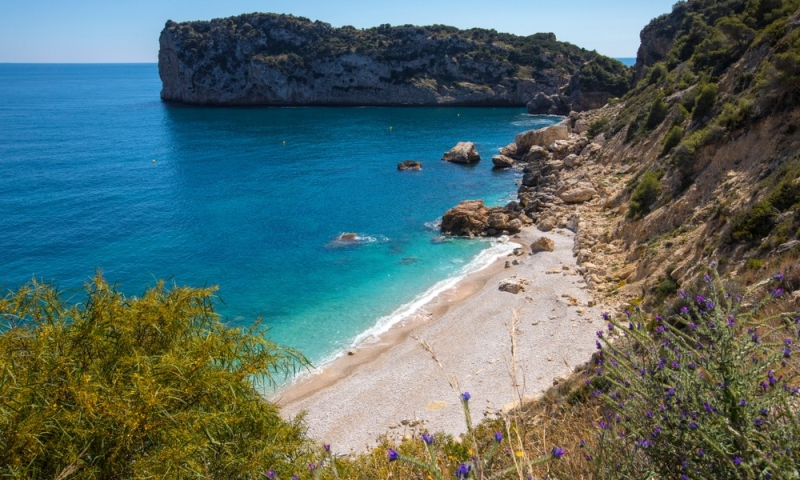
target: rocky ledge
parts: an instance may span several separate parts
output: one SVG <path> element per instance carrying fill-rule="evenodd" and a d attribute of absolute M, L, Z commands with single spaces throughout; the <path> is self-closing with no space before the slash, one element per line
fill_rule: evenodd
<path fill-rule="evenodd" d="M 288 15 L 254 13 L 236 17 L 184 23 L 167 22 L 160 36 L 159 71 L 163 86 L 160 97 L 166 101 L 214 105 L 524 105 L 540 94 L 553 99 L 568 93 L 567 104 L 576 92 L 574 74 L 601 80 L 581 84 L 610 94 L 613 86 L 601 79 L 615 78 L 626 69 L 619 62 L 557 40 L 551 32 L 523 37 L 480 29 L 462 30 L 440 25 L 425 27 L 384 25 L 370 29 L 334 28 L 326 23 Z M 586 69 L 582 66 L 599 63 L 608 67 Z"/>

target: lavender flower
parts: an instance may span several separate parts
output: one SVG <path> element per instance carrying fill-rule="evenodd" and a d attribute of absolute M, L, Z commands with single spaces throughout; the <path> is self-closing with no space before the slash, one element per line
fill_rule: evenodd
<path fill-rule="evenodd" d="M 602 338 L 603 337 L 603 333 L 602 331 L 598 331 L 597 330 L 596 335 L 598 338 Z"/>
<path fill-rule="evenodd" d="M 501 443 L 503 439 L 503 436 L 501 432 L 500 431 L 496 431 L 494 434 L 494 439 L 497 443 Z"/>
<path fill-rule="evenodd" d="M 460 479 L 466 479 L 470 472 L 472 467 L 468 464 L 462 463 L 455 472 L 456 477 Z"/>
<path fill-rule="evenodd" d="M 773 291 L 773 296 L 776 297 L 780 297 L 784 292 L 785 291 L 781 288 L 778 288 Z"/>
<path fill-rule="evenodd" d="M 564 456 L 566 452 L 562 448 L 558 447 L 554 447 L 551 453 L 554 458 L 559 459 Z"/>
<path fill-rule="evenodd" d="M 680 312 L 685 315 L 689 313 L 689 308 L 685 306 L 681 308 Z"/>
<path fill-rule="evenodd" d="M 422 433 L 422 438 L 423 442 L 427 445 L 432 445 L 434 441 L 434 436 L 428 433 L 424 433 L 423 435 Z"/>
<path fill-rule="evenodd" d="M 733 327 L 735 324 L 735 319 L 733 316 L 729 316 L 727 319 L 727 326 L 729 327 Z"/>
<path fill-rule="evenodd" d="M 268 479 L 275 479 L 276 477 L 276 475 L 274 471 L 270 470 L 265 474 Z"/>
<path fill-rule="evenodd" d="M 329 444 L 324 444 L 323 447 L 325 451 L 325 452 L 330 453 L 331 447 L 331 445 Z"/>
<path fill-rule="evenodd" d="M 784 275 L 782 273 L 778 273 L 773 276 L 773 280 L 780 281 L 784 279 Z"/>
<path fill-rule="evenodd" d="M 471 396 L 469 392 L 465 391 L 465 392 L 461 394 L 461 400 L 466 403 L 467 402 L 470 400 Z"/>
<path fill-rule="evenodd" d="M 742 461 L 741 457 L 737 457 L 739 456 L 732 458 L 733 463 L 737 466 L 740 466 Z"/>
<path fill-rule="evenodd" d="M 684 290 L 680 290 L 679 295 L 682 298 L 687 298 L 687 294 L 686 293 Z"/>
<path fill-rule="evenodd" d="M 610 320 L 611 316 L 608 312 L 603 312 L 602 314 L 602 318 L 606 321 Z"/>
<path fill-rule="evenodd" d="M 388 449 L 388 458 L 389 462 L 397 460 L 400 458 L 400 454 L 393 449 L 389 448 L 391 449 Z"/>

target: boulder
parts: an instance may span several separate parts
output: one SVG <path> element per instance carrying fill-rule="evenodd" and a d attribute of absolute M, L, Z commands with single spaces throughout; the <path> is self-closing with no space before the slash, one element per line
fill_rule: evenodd
<path fill-rule="evenodd" d="M 597 193 L 595 189 L 588 183 L 581 182 L 579 184 L 572 186 L 557 194 L 560 199 L 566 203 L 571 204 L 582 203 L 591 200 Z"/>
<path fill-rule="evenodd" d="M 548 147 L 558 140 L 567 140 L 569 137 L 569 126 L 563 122 L 542 129 L 526 131 L 516 135 L 515 142 L 519 151 L 528 151 L 532 146 Z"/>
<path fill-rule="evenodd" d="M 485 230 L 491 210 L 485 206 L 482 200 L 467 200 L 460 203 L 446 212 L 442 218 L 441 229 L 443 233 L 454 235 L 473 236 L 480 235 Z"/>
<path fill-rule="evenodd" d="M 546 232 L 552 231 L 557 225 L 556 220 L 552 217 L 546 217 L 539 220 L 537 224 L 537 228 L 541 231 Z"/>
<path fill-rule="evenodd" d="M 481 159 L 475 147 L 474 143 L 470 142 L 460 142 L 449 151 L 444 154 L 442 160 L 454 163 L 469 164 L 479 162 Z"/>
<path fill-rule="evenodd" d="M 531 244 L 531 249 L 532 253 L 547 252 L 552 252 L 555 246 L 553 240 L 546 237 L 540 237 Z"/>
<path fill-rule="evenodd" d="M 422 169 L 422 163 L 418 161 L 410 160 L 404 160 L 397 165 L 397 169 L 400 171 L 404 171 L 409 170 L 418 171 Z"/>
<path fill-rule="evenodd" d="M 525 291 L 525 285 L 529 283 L 527 280 L 523 279 L 513 278 L 502 280 L 499 286 L 499 290 L 510 293 L 515 294 Z"/>
<path fill-rule="evenodd" d="M 581 163 L 581 159 L 578 155 L 572 154 L 571 154 L 566 157 L 565 157 L 563 161 L 563 165 L 568 168 L 574 168 L 575 166 L 579 166 L 582 162 Z"/>
<path fill-rule="evenodd" d="M 522 159 L 526 162 L 534 162 L 538 161 L 545 160 L 550 156 L 549 152 L 543 147 L 539 146 L 532 146 L 527 153 Z"/>
<path fill-rule="evenodd" d="M 502 155 L 514 158 L 518 155 L 518 151 L 516 143 L 511 143 L 506 146 L 500 149 L 500 155 Z"/>
<path fill-rule="evenodd" d="M 511 234 L 515 234 L 520 232 L 524 225 L 522 220 L 520 218 L 516 218 L 509 221 L 506 225 L 505 230 Z"/>
<path fill-rule="evenodd" d="M 497 230 L 501 230 L 505 229 L 509 219 L 509 215 L 499 212 L 495 212 L 488 216 L 487 223 L 489 228 L 492 228 Z"/>
<path fill-rule="evenodd" d="M 504 155 L 497 155 L 491 158 L 494 165 L 494 168 L 499 169 L 504 169 L 513 168 L 515 163 L 514 159 Z"/>

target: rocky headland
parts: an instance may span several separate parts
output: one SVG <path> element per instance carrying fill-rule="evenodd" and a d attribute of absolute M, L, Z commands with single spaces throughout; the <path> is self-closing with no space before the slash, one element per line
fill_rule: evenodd
<path fill-rule="evenodd" d="M 160 35 L 159 72 L 163 86 L 160 97 L 165 101 L 207 105 L 495 105 L 528 106 L 533 113 L 563 113 L 602 106 L 610 97 L 623 95 L 629 87 L 630 70 L 617 61 L 557 40 L 553 34 L 543 33 L 523 37 L 482 29 L 461 30 L 440 25 L 422 27 L 382 25 L 371 29 L 335 28 L 326 23 L 288 15 L 254 13 L 230 18 L 180 23 L 168 21 Z"/>

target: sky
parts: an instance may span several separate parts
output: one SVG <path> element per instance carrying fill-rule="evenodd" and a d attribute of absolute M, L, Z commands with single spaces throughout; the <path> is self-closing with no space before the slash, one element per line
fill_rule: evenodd
<path fill-rule="evenodd" d="M 553 31 L 558 39 L 613 57 L 635 57 L 639 44 L 639 32 L 653 18 L 670 11 L 676 0 L 433 0 L 404 0 L 400 1 L 360 0 L 335 1 L 323 0 L 0 0 L 0 63 L 157 63 L 159 33 L 167 20 L 178 21 L 204 20 L 255 12 L 267 12 L 291 14 L 329 23 L 336 27 L 351 25 L 357 28 L 368 28 L 387 23 L 393 25 L 413 24 L 418 25 L 444 24 L 462 28 L 480 27 L 521 35 Z"/>

